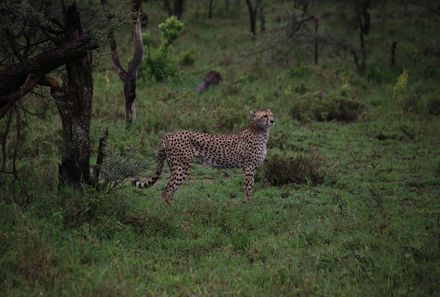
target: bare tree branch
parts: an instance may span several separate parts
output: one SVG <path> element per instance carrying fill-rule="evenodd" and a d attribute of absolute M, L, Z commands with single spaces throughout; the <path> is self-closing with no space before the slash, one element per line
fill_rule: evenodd
<path fill-rule="evenodd" d="M 137 72 L 137 70 L 142 60 L 144 51 L 143 48 L 142 36 L 141 27 L 141 0 L 133 0 L 133 10 L 132 8 L 133 17 L 132 36 L 134 51 L 133 58 L 128 67 L 128 72 L 131 73 Z"/>
<path fill-rule="evenodd" d="M 110 26 L 108 29 L 107 37 L 108 39 L 112 55 L 112 61 L 113 65 L 121 80 L 125 80 L 126 76 L 127 78 L 127 73 L 120 63 L 117 47 L 117 45 L 113 28 Z M 101 0 L 101 4 L 109 22 L 110 23 L 114 17 L 110 12 L 109 9 L 107 0 Z"/>
<path fill-rule="evenodd" d="M 0 119 L 4 116 L 8 107 L 16 100 L 30 91 L 46 74 L 67 63 L 74 61 L 80 57 L 86 55 L 87 50 L 93 49 L 99 46 L 91 40 L 91 36 L 85 35 L 60 47 L 54 47 L 32 58 L 28 59 L 16 64 L 9 65 L 0 72 L 0 94 L 4 95 L 0 97 Z"/>

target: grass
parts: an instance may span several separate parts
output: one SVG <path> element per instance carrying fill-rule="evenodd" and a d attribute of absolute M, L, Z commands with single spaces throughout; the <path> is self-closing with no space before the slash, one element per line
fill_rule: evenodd
<path fill-rule="evenodd" d="M 129 131 L 125 129 L 122 84 L 110 67 L 108 55 L 103 57 L 94 74 L 95 89 L 92 125 L 92 141 L 95 156 L 99 136 L 106 127 L 109 131 L 108 150 L 114 154 L 145 158 L 145 176 L 153 171 L 153 157 L 161 138 L 169 131 L 184 129 L 221 133 L 234 133 L 247 126 L 249 111 L 260 108 L 270 108 L 276 116 L 276 124 L 271 133 L 268 151 L 303 158 L 318 156 L 325 161 L 319 169 L 323 179 L 318 183 L 309 182 L 270 186 L 263 180 L 256 182 L 253 201 L 247 204 L 243 203 L 242 170 L 220 170 L 194 165 L 190 177 L 176 194 L 174 203 L 169 207 L 159 198 L 169 175 L 168 169 L 154 187 L 142 191 L 128 186 L 101 193 L 86 187 L 80 192 L 57 189 L 57 169 L 61 128 L 55 107 L 51 105 L 44 120 L 28 116 L 27 133 L 19 155 L 18 170 L 19 180 L 14 186 L 8 176 L 1 176 L 0 231 L 0 296 L 376 296 L 438 296 L 440 273 L 440 161 L 439 118 L 432 107 L 405 110 L 404 97 L 393 98 L 393 87 L 401 71 L 373 71 L 364 77 L 357 76 L 351 62 L 323 50 L 320 66 L 294 62 L 284 65 L 267 63 L 264 56 L 242 57 L 261 42 L 260 36 L 254 41 L 247 32 L 247 15 L 243 4 L 240 18 L 230 18 L 215 14 L 212 20 L 207 20 L 201 7 L 188 11 L 184 34 L 177 40 L 173 49 L 177 62 L 191 51 L 195 63 L 189 66 L 179 66 L 179 78 L 164 82 L 138 86 L 137 110 L 138 118 Z M 314 117 L 303 119 L 291 115 L 298 104 L 313 115 L 314 109 L 326 97 L 362 103 L 362 111 L 351 121 Z M 400 60 L 410 74 L 406 94 L 428 93 L 427 98 L 436 98 L 438 76 L 423 77 L 428 60 L 412 64 L 407 60 Z M 373 36 L 367 40 L 375 51 L 371 67 L 386 68 L 379 58 L 388 54 L 388 48 L 379 46 L 388 36 L 372 29 Z M 196 95 L 195 87 L 208 71 L 216 69 L 225 81 L 202 95 Z M 165 17 L 158 3 L 148 2 L 145 9 L 152 12 L 149 26 L 153 37 L 157 35 L 157 25 Z M 336 21 L 335 12 L 324 4 L 314 4 L 309 9 L 321 12 L 330 11 L 322 20 L 322 29 L 327 32 Z M 426 28 L 414 26 L 394 34 L 408 40 Z M 410 43 L 402 45 L 401 56 L 419 49 Z M 29 110 L 39 109 L 37 100 L 27 100 Z M 395 29 L 395 23 L 387 23 L 383 32 Z M 130 49 L 121 47 L 126 56 L 122 61 L 128 60 Z M 277 13 L 268 9 L 268 21 Z"/>

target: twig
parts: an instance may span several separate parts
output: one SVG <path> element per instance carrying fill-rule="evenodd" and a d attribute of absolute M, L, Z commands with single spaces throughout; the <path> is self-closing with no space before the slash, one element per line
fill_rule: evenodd
<path fill-rule="evenodd" d="M 107 142 L 108 134 L 108 129 L 106 128 L 104 133 L 100 138 L 99 142 L 97 159 L 96 164 L 93 169 L 93 174 L 96 185 L 99 181 L 100 172 L 101 168 L 105 155 L 105 150 Z"/>

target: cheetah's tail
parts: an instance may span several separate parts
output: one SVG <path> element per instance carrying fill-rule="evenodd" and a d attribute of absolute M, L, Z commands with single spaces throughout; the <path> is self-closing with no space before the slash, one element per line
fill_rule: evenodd
<path fill-rule="evenodd" d="M 160 150 L 159 150 L 157 158 L 157 165 L 156 170 L 153 176 L 150 177 L 143 181 L 137 180 L 133 181 L 133 185 L 139 188 L 147 188 L 153 185 L 160 178 L 164 164 L 166 156 L 165 151 L 165 146 L 161 144 Z"/>

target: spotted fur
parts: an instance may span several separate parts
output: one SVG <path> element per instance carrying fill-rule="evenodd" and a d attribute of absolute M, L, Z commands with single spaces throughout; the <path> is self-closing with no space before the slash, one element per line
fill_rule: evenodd
<path fill-rule="evenodd" d="M 134 185 L 140 188 L 148 188 L 159 179 L 166 159 L 170 169 L 171 176 L 165 189 L 162 195 L 163 199 L 167 202 L 171 202 L 174 193 L 183 182 L 189 172 L 191 162 L 195 159 L 202 163 L 219 168 L 243 168 L 245 179 L 245 198 L 248 202 L 251 199 L 254 180 L 255 171 L 263 162 L 266 156 L 267 150 L 266 146 L 269 136 L 269 130 L 274 124 L 274 118 L 273 113 L 269 110 L 262 110 L 255 112 L 251 112 L 252 120 L 250 127 L 237 134 L 227 135 L 215 135 L 196 132 L 184 131 L 173 132 L 164 137 L 161 142 L 158 154 L 158 164 L 154 175 L 144 181 L 135 180 Z"/>

